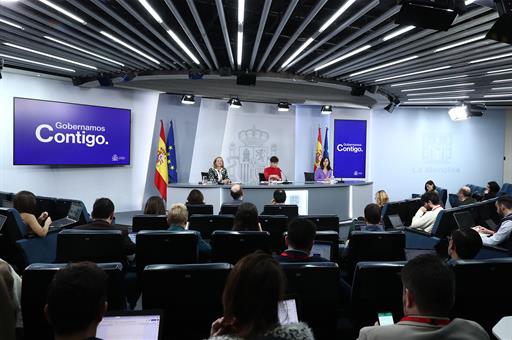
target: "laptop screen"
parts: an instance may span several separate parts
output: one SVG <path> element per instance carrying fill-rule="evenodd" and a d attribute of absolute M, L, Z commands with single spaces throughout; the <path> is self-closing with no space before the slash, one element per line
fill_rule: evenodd
<path fill-rule="evenodd" d="M 332 246 L 331 242 L 329 242 L 315 241 L 312 248 L 311 253 L 313 255 L 319 256 L 325 259 L 330 260 L 331 260 L 331 246 Z"/>
<path fill-rule="evenodd" d="M 3 215 L 0 215 L 0 231 L 2 230 L 3 226 L 5 223 L 7 219 L 7 217 Z"/>
<path fill-rule="evenodd" d="M 80 215 L 82 211 L 82 208 L 80 204 L 75 202 L 73 202 L 72 204 L 71 202 L 70 208 L 68 212 L 68 218 L 78 221 L 80 219 Z"/>
<path fill-rule="evenodd" d="M 465 228 L 471 228 L 475 226 L 475 222 L 471 213 L 467 211 L 462 211 L 460 212 L 454 213 L 453 216 L 457 225 L 460 229 Z"/>
<path fill-rule="evenodd" d="M 278 315 L 280 324 L 286 324 L 295 323 L 299 322 L 298 317 L 298 313 L 297 309 L 296 300 L 294 299 L 288 299 L 286 300 L 280 301 L 278 305 Z"/>
<path fill-rule="evenodd" d="M 401 216 L 394 214 L 396 215 L 388 215 L 389 220 L 391 224 L 394 228 L 398 227 L 403 226 L 403 223 L 400 217 Z"/>
<path fill-rule="evenodd" d="M 161 319 L 160 315 L 156 314 L 154 315 L 132 315 L 104 316 L 97 329 L 97 337 L 106 340 L 158 340 L 159 338 L 160 323 Z"/>

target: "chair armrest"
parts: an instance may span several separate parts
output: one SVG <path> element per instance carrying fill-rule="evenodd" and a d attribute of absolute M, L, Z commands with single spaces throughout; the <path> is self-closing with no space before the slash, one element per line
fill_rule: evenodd
<path fill-rule="evenodd" d="M 435 246 L 440 240 L 438 237 L 433 236 L 429 233 L 423 231 L 410 228 L 405 228 L 406 244 L 406 249 L 418 249 L 433 250 Z"/>

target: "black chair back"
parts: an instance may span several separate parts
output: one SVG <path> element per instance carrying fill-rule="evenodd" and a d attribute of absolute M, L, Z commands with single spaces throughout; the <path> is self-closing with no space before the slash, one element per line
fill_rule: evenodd
<path fill-rule="evenodd" d="M 189 218 L 189 230 L 195 230 L 199 232 L 204 239 L 210 239 L 212 234 L 216 230 L 231 230 L 233 226 L 234 217 L 231 215 L 194 215 Z"/>
<path fill-rule="evenodd" d="M 352 233 L 350 240 L 348 257 L 346 260 L 346 267 L 343 268 L 346 272 L 349 278 L 352 279 L 355 268 L 358 262 L 367 261 L 402 261 L 406 260 L 405 255 L 405 233 L 400 231 L 398 232 L 367 232 L 357 231 Z"/>
<path fill-rule="evenodd" d="M 453 264 L 453 268 L 455 275 L 456 286 L 455 291 L 456 294 L 455 305 L 452 311 L 452 316 L 471 320 L 480 324 L 491 335 L 492 328 L 503 316 L 512 315 L 512 292 L 510 288 L 512 285 L 512 258 L 500 258 L 502 259 L 478 260 L 463 260 L 457 261 Z"/>
<path fill-rule="evenodd" d="M 333 334 L 336 334 L 337 315 L 336 311 L 340 293 L 339 272 L 339 267 L 334 263 L 329 262 L 315 263 L 281 263 L 287 278 L 287 294 L 297 297 L 300 304 L 300 320 L 306 322 L 312 329 L 316 339 L 333 339 Z"/>
<path fill-rule="evenodd" d="M 143 230 L 164 230 L 168 229 L 169 225 L 168 224 L 166 215 L 149 215 L 143 214 L 145 215 L 137 215 L 133 216 L 132 221 L 132 231 L 137 232 Z"/>
<path fill-rule="evenodd" d="M 115 230 L 108 230 L 104 231 L 94 230 L 79 230 L 71 229 L 59 232 L 57 239 L 57 248 L 56 261 L 61 263 L 72 262 L 89 261 L 98 263 L 113 262 L 119 262 L 124 265 L 126 262 L 126 258 L 124 250 L 123 239 L 121 231 Z"/>
<path fill-rule="evenodd" d="M 279 254 L 286 249 L 285 241 L 283 234 L 287 231 L 288 217 L 283 215 L 259 215 L 259 222 L 261 225 L 263 231 L 267 231 L 270 235 L 271 240 L 272 250 L 273 251 Z"/>
<path fill-rule="evenodd" d="M 212 249 L 212 262 L 227 262 L 233 264 L 245 256 L 257 250 L 261 250 L 271 254 L 271 247 L 270 234 L 265 231 L 215 231 L 212 235 L 210 242 Z"/>
<path fill-rule="evenodd" d="M 299 206 L 295 205 L 275 204 L 277 205 L 265 205 L 263 211 L 261 215 L 283 215 L 287 216 L 290 221 L 298 216 L 298 207 Z"/>
<path fill-rule="evenodd" d="M 182 231 L 178 232 L 166 231 L 140 231 L 136 237 L 136 265 L 138 274 L 142 274 L 145 266 L 153 264 L 187 264 L 196 263 L 198 259 L 198 234 L 194 231 Z"/>
<path fill-rule="evenodd" d="M 315 177 L 314 172 L 304 172 L 304 181 L 307 182 L 313 182 L 315 181 Z"/>
<path fill-rule="evenodd" d="M 352 284 L 351 307 L 351 316 L 354 328 L 358 330 L 362 327 L 374 325 L 378 313 L 387 312 L 392 312 L 395 323 L 399 321 L 403 315 L 402 298 L 402 288 L 401 279 L 399 274 L 406 262 L 359 262 L 356 267 Z"/>
<path fill-rule="evenodd" d="M 328 231 L 318 231 L 316 232 L 315 241 L 323 241 L 330 242 L 331 244 L 331 261 L 334 262 L 339 262 L 339 233 L 331 230 L 326 230 Z"/>
<path fill-rule="evenodd" d="M 223 314 L 222 295 L 227 277 L 231 269 L 231 265 L 226 263 L 212 263 L 208 264 L 170 265 L 151 265 L 146 267 L 143 273 L 142 304 L 144 309 L 163 309 L 165 324 L 162 339 L 204 339 L 209 338 L 211 323 Z"/>
<path fill-rule="evenodd" d="M 339 217 L 336 215 L 305 215 L 307 216 L 302 216 L 300 217 L 306 218 L 315 223 L 318 232 L 319 231 L 326 231 L 330 230 L 335 232 L 338 233 L 339 231 Z"/>
<path fill-rule="evenodd" d="M 209 215 L 213 215 L 213 205 L 199 204 L 188 204 L 186 205 L 188 212 L 189 218 L 194 215 L 203 214 Z"/>
<path fill-rule="evenodd" d="M 24 327 L 24 340 L 54 340 L 53 330 L 49 325 L 44 314 L 44 308 L 46 301 L 48 288 L 56 272 L 66 266 L 66 264 L 32 264 L 26 268 L 23 275 L 21 301 L 22 312 Z M 108 277 L 107 287 L 108 310 L 122 310 L 126 309 L 126 299 L 123 278 L 123 268 L 121 263 L 101 263 L 97 265 L 106 272 Z"/>
<path fill-rule="evenodd" d="M 238 211 L 239 205 L 224 204 L 221 206 L 220 213 L 218 214 L 225 215 L 236 215 L 237 211 Z"/>

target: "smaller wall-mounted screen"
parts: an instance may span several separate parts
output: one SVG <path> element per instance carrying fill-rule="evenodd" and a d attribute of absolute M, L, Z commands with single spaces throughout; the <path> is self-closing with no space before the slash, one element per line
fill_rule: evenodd
<path fill-rule="evenodd" d="M 14 147 L 13 164 L 19 165 L 130 165 L 130 143 L 131 111 L 127 109 L 114 108 L 49 101 L 21 98 L 14 98 Z"/>

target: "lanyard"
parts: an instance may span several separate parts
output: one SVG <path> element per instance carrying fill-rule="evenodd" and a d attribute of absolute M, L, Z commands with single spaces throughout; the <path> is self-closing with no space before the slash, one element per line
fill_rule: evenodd
<path fill-rule="evenodd" d="M 281 253 L 281 256 L 289 258 L 295 260 L 307 260 L 310 258 L 309 255 L 303 254 L 305 255 L 299 254 L 288 253 L 285 251 Z"/>
<path fill-rule="evenodd" d="M 434 325 L 444 326 L 449 324 L 451 320 L 447 319 L 442 319 L 425 317 L 413 316 L 405 316 L 407 317 L 403 317 L 400 321 L 407 321 L 427 324 Z"/>

